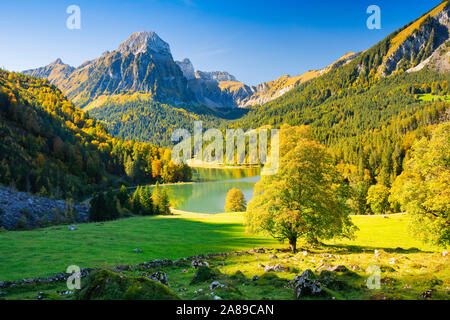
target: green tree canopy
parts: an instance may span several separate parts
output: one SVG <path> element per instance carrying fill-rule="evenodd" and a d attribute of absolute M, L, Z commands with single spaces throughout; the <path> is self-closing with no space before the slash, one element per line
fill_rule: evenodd
<path fill-rule="evenodd" d="M 291 249 L 295 251 L 298 238 L 303 238 L 310 243 L 315 243 L 320 239 L 329 239 L 335 237 L 350 237 L 356 228 L 348 217 L 349 209 L 346 203 L 348 196 L 348 188 L 334 166 L 330 155 L 320 143 L 309 139 L 310 135 L 309 127 L 292 127 L 285 125 L 280 129 L 280 149 L 279 170 L 277 174 L 270 176 L 263 176 L 262 180 L 256 184 L 254 195 L 249 204 L 246 216 L 246 223 L 251 231 L 265 231 L 276 239 L 289 241 Z"/>
<path fill-rule="evenodd" d="M 449 219 L 450 205 L 450 123 L 446 122 L 437 126 L 432 132 L 431 137 L 425 137 L 417 141 L 413 146 L 410 159 L 407 161 L 404 172 L 396 179 L 392 187 L 390 200 L 399 202 L 403 210 L 407 212 L 411 218 L 411 227 L 415 234 L 419 236 L 424 240 L 442 246 L 448 246 L 450 243 L 450 223 Z"/>
<path fill-rule="evenodd" d="M 376 184 L 378 185 L 373 185 L 368 189 L 367 202 L 371 209 L 374 214 L 384 214 L 389 208 L 389 203 L 388 199 L 389 195 L 389 188 L 381 184 Z"/>

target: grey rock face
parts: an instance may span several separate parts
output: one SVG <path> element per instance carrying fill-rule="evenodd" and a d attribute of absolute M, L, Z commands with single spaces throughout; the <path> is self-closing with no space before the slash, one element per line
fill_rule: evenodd
<path fill-rule="evenodd" d="M 264 271 L 267 272 L 283 272 L 287 271 L 287 268 L 281 264 L 278 264 L 272 265 L 269 264 L 265 266 Z"/>
<path fill-rule="evenodd" d="M 176 63 L 180 68 L 183 73 L 183 74 L 187 80 L 191 80 L 196 78 L 195 71 L 193 66 L 191 62 L 188 58 L 186 58 L 180 61 L 175 61 Z"/>
<path fill-rule="evenodd" d="M 207 81 L 219 81 L 217 82 L 226 81 L 233 81 L 237 82 L 237 79 L 232 75 L 225 71 L 214 71 L 208 72 L 196 70 L 195 73 L 196 78 L 201 79 Z"/>
<path fill-rule="evenodd" d="M 168 281 L 167 274 L 163 272 L 156 272 L 151 275 L 151 276 L 147 277 L 152 280 L 158 281 L 163 284 L 166 285 L 168 285 Z"/>
<path fill-rule="evenodd" d="M 294 289 L 295 297 L 298 299 L 302 297 L 309 296 L 319 296 L 323 295 L 323 290 L 317 282 L 316 282 L 314 273 L 309 269 L 305 270 L 300 276 L 295 276 L 294 281 Z"/>
<path fill-rule="evenodd" d="M 212 290 L 213 290 L 217 288 L 222 288 L 226 286 L 217 281 L 214 281 L 210 284 L 209 289 Z"/>
<path fill-rule="evenodd" d="M 128 39 L 119 46 L 118 51 L 121 53 L 131 52 L 136 55 L 137 54 L 145 52 L 149 50 L 160 54 L 169 55 L 171 54 L 169 44 L 164 41 L 154 32 L 147 32 L 143 31 L 133 33 Z"/>
<path fill-rule="evenodd" d="M 89 208 L 83 204 L 76 204 L 72 205 L 63 200 L 57 200 L 41 197 L 33 196 L 23 192 L 18 192 L 4 187 L 0 187 L 0 226 L 8 230 L 15 230 L 19 228 L 34 228 L 43 226 L 47 224 L 55 224 L 63 222 L 88 222 Z M 72 217 L 73 221 L 67 221 L 64 213 L 70 209 L 76 214 Z"/>
<path fill-rule="evenodd" d="M 442 44 L 448 41 L 450 29 L 450 21 L 449 17 L 450 7 L 441 11 L 435 16 L 430 18 L 430 20 L 415 31 L 388 57 L 385 63 L 385 67 L 382 73 L 384 76 L 389 75 L 400 68 L 405 63 L 409 63 L 411 66 L 412 72 L 422 68 L 429 63 L 429 58 L 440 48 Z M 437 70 L 442 72 L 449 71 L 447 70 Z"/>
<path fill-rule="evenodd" d="M 120 45 L 118 49 L 111 52 L 106 52 L 97 58 L 86 62 L 78 67 L 62 72 L 60 64 L 52 64 L 42 68 L 24 71 L 25 74 L 48 78 L 53 74 L 53 83 L 60 89 L 75 103 L 80 107 L 84 107 L 102 95 L 110 95 L 134 92 L 150 94 L 158 101 L 170 103 L 190 103 L 196 99 L 187 86 L 187 80 L 171 55 L 170 46 L 165 42 L 154 32 L 138 32 L 133 34 Z"/>
<path fill-rule="evenodd" d="M 197 260 L 193 260 L 191 263 L 191 268 L 208 267 L 209 267 L 209 263 L 207 261 Z"/>

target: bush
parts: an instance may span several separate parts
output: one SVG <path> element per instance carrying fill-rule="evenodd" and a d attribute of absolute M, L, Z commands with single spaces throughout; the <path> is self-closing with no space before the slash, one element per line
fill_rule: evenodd
<path fill-rule="evenodd" d="M 242 212 L 246 210 L 246 202 L 243 194 L 241 190 L 237 188 L 233 188 L 228 191 L 226 198 L 225 211 L 228 212 Z"/>

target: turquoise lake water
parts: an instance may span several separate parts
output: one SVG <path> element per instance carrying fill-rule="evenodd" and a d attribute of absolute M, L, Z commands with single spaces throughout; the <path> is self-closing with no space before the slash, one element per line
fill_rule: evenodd
<path fill-rule="evenodd" d="M 194 181 L 200 181 L 190 184 L 181 184 L 177 185 L 163 186 L 167 191 L 173 207 L 179 210 L 191 212 L 204 213 L 209 213 L 211 214 L 224 212 L 225 200 L 227 194 L 230 189 L 234 187 L 241 189 L 247 202 L 252 198 L 254 186 L 260 179 L 259 172 L 259 168 L 253 169 L 220 169 L 198 168 L 193 168 L 193 177 Z"/>

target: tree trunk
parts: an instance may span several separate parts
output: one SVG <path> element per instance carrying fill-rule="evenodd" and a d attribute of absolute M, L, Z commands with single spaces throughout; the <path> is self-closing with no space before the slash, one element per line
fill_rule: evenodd
<path fill-rule="evenodd" d="M 297 242 L 297 238 L 290 238 L 289 241 L 289 246 L 290 248 L 293 252 L 294 254 L 297 250 L 297 246 L 296 248 Z"/>

